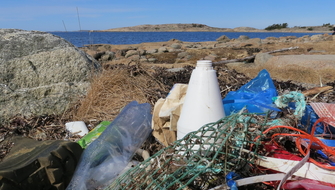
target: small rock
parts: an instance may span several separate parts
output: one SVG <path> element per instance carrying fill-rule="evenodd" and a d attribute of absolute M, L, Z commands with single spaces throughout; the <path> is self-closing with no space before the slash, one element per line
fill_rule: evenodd
<path fill-rule="evenodd" d="M 220 37 L 216 39 L 216 41 L 221 42 L 226 42 L 230 41 L 230 38 L 225 35 L 224 35 L 220 36 Z"/>
<path fill-rule="evenodd" d="M 138 49 L 139 55 L 141 55 L 141 56 L 146 54 L 146 50 L 142 49 Z"/>
<path fill-rule="evenodd" d="M 149 51 L 148 49 L 146 53 L 151 54 L 157 53 L 159 51 L 156 49 L 150 49 Z"/>
<path fill-rule="evenodd" d="M 200 44 L 197 44 L 193 45 L 193 48 L 198 48 L 198 49 L 202 48 L 202 45 Z"/>
<path fill-rule="evenodd" d="M 155 58 L 150 58 L 149 57 L 148 62 L 156 62 L 158 60 Z"/>
<path fill-rule="evenodd" d="M 184 58 L 186 60 L 190 60 L 193 56 L 192 55 L 188 55 Z"/>
<path fill-rule="evenodd" d="M 173 43 L 170 47 L 174 49 L 180 49 L 181 47 L 181 45 L 177 43 Z"/>
<path fill-rule="evenodd" d="M 174 49 L 170 48 L 169 50 L 168 48 L 168 52 L 182 52 L 184 50 L 180 49 Z"/>
<path fill-rule="evenodd" d="M 105 52 L 106 53 L 102 56 L 101 57 L 101 61 L 107 61 L 111 60 L 115 57 L 115 53 L 110 51 L 109 51 Z"/>
<path fill-rule="evenodd" d="M 138 51 L 134 50 L 131 50 L 127 51 L 125 56 L 126 58 L 130 57 L 134 55 L 138 55 L 140 53 Z"/>
<path fill-rule="evenodd" d="M 262 42 L 260 38 L 252 38 L 250 39 L 249 39 L 245 42 L 248 44 L 258 45 L 262 43 L 260 42 Z"/>
<path fill-rule="evenodd" d="M 158 53 L 161 53 L 168 52 L 168 49 L 165 47 L 161 47 L 158 49 Z"/>
<path fill-rule="evenodd" d="M 265 38 L 265 40 L 269 40 L 274 41 L 279 40 L 279 38 L 273 37 L 269 37 Z"/>
<path fill-rule="evenodd" d="M 168 72 L 177 72 L 187 70 L 184 68 L 170 68 L 172 69 L 167 69 Z"/>
<path fill-rule="evenodd" d="M 193 45 L 184 45 L 185 50 L 186 49 L 189 48 L 193 48 Z"/>
<path fill-rule="evenodd" d="M 180 52 L 179 54 L 178 52 L 177 58 L 182 59 L 186 57 L 188 55 L 190 55 L 186 52 Z"/>
<path fill-rule="evenodd" d="M 258 65 L 262 65 L 266 63 L 269 59 L 273 57 L 273 56 L 268 53 L 258 53 L 255 57 L 254 63 Z"/>
<path fill-rule="evenodd" d="M 145 57 L 147 56 L 140 56 L 140 62 L 147 62 L 149 60 Z"/>
<path fill-rule="evenodd" d="M 106 53 L 104 52 L 98 52 L 94 54 L 93 55 L 92 57 L 97 60 L 98 60 Z"/>
<path fill-rule="evenodd" d="M 251 38 L 247 37 L 249 36 L 244 35 L 240 35 L 238 39 L 237 40 L 241 41 L 245 41 Z"/>
<path fill-rule="evenodd" d="M 177 39 L 173 39 L 169 40 L 170 42 L 183 43 L 183 42 Z"/>
<path fill-rule="evenodd" d="M 140 59 L 140 55 L 134 54 L 136 55 L 133 55 L 129 57 L 128 58 L 133 61 L 139 61 Z"/>

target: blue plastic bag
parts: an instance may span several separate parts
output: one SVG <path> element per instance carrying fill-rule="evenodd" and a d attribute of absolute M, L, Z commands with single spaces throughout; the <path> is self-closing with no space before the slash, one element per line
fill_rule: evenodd
<path fill-rule="evenodd" d="M 276 111 L 280 111 L 280 109 L 276 108 L 273 102 L 272 98 L 278 96 L 278 94 L 269 73 L 264 69 L 259 72 L 258 76 L 256 77 L 236 91 L 229 92 L 223 100 L 224 108 L 226 116 L 233 114 L 231 113 L 236 113 L 245 107 L 251 113 L 264 113 L 272 110 Z"/>

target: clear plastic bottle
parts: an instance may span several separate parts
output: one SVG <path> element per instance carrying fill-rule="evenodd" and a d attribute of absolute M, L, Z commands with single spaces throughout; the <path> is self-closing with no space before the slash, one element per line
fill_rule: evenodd
<path fill-rule="evenodd" d="M 121 112 L 103 132 L 103 133 L 86 148 L 83 153 L 75 173 L 67 189 L 68 190 L 74 190 L 101 189 L 109 185 L 126 167 L 137 150 L 143 143 L 152 131 L 151 126 L 151 121 L 152 117 L 151 113 L 151 107 L 149 103 L 139 104 L 137 102 L 133 101 L 123 108 Z"/>

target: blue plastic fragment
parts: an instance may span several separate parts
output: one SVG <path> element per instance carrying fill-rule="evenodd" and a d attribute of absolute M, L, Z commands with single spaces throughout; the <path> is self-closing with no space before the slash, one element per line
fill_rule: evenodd
<path fill-rule="evenodd" d="M 324 159 L 328 161 L 328 162 L 331 166 L 335 166 L 335 163 L 331 161 L 327 155 L 320 150 L 317 150 L 316 153 L 322 157 Z"/>
<path fill-rule="evenodd" d="M 240 177 L 239 175 L 234 172 L 229 172 L 226 176 L 226 182 L 228 186 L 228 188 L 229 186 L 231 190 L 238 190 L 236 182 L 233 180 L 239 179 Z"/>

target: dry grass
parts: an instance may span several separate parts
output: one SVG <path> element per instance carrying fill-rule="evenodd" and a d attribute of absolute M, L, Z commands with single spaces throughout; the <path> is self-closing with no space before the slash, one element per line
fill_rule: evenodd
<path fill-rule="evenodd" d="M 189 52 L 188 53 L 191 57 L 189 61 L 190 62 L 195 65 L 197 60 L 201 60 L 204 57 L 211 54 L 212 52 L 211 50 L 205 49 L 189 49 L 185 52 Z"/>
<path fill-rule="evenodd" d="M 91 87 L 88 92 L 86 97 L 80 102 L 79 107 L 75 110 L 73 115 L 74 119 L 86 121 L 93 120 L 101 121 L 104 120 L 113 120 L 119 113 L 122 108 L 126 105 L 132 101 L 136 101 L 140 103 L 148 102 L 147 94 L 149 89 L 155 89 L 160 88 L 157 82 L 154 81 L 149 75 L 132 70 L 128 68 L 117 68 L 113 69 L 105 70 L 100 75 L 95 77 L 91 83 Z"/>

